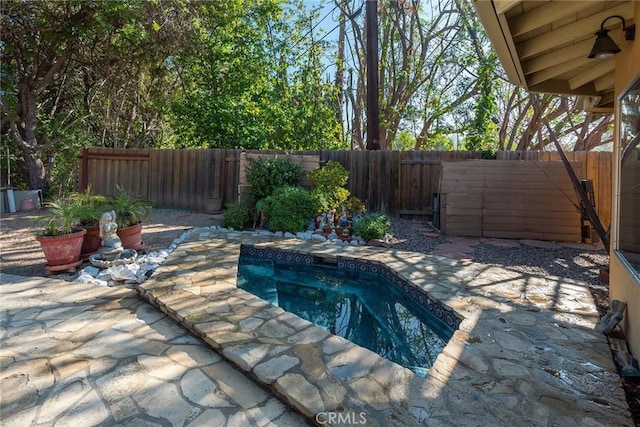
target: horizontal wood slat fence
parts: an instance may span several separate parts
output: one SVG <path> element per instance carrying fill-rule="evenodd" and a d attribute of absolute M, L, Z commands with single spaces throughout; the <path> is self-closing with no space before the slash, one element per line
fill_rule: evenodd
<path fill-rule="evenodd" d="M 83 148 L 79 157 L 79 190 L 90 186 L 96 194 L 113 195 L 117 184 L 132 194 L 147 198 L 156 207 L 208 210 L 211 200 L 220 199 L 226 204 L 238 201 L 238 193 L 241 182 L 240 165 L 242 153 L 288 155 L 284 151 L 204 149 L 180 150 Z M 320 163 L 332 160 L 341 163 L 350 173 L 347 187 L 350 192 L 365 202 L 368 210 L 396 216 L 427 218 L 433 215 L 433 194 L 442 192 L 443 185 L 442 162 L 457 162 L 481 158 L 481 152 L 456 151 L 452 152 L 424 151 L 317 151 L 307 150 L 290 152 L 291 155 L 319 156 Z M 606 227 L 610 222 L 611 196 L 611 153 L 567 153 L 569 160 L 580 166 L 578 178 L 592 178 L 596 194 L 596 209 Z M 516 152 L 498 152 L 498 160 L 538 160 L 540 165 L 561 162 L 556 153 Z M 527 183 L 522 183 L 522 198 L 527 196 Z M 475 199 L 471 198 L 464 203 L 472 206 Z"/>
<path fill-rule="evenodd" d="M 581 241 L 581 215 L 573 187 L 562 162 L 476 160 L 462 163 L 444 163 L 442 196 L 443 212 L 442 217 L 443 231 L 449 235 L 457 235 L 502 238 L 521 238 L 545 240 Z M 574 162 L 572 165 L 578 176 L 582 175 L 581 165 Z"/>

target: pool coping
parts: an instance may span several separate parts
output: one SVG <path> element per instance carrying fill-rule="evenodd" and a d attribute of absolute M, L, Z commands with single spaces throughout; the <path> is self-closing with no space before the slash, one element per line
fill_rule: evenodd
<path fill-rule="evenodd" d="M 263 386 L 305 415 L 312 424 L 345 425 L 366 419 L 366 425 L 476 425 L 480 418 L 483 425 L 545 425 L 554 422 L 581 424 L 593 422 L 633 425 L 605 337 L 595 329 L 599 320 L 587 284 L 567 279 L 526 275 L 500 267 L 388 249 L 333 244 L 203 228 L 194 230 L 149 280 L 139 286 L 138 292 Z M 384 266 L 457 314 L 463 320 L 425 378 L 310 323 L 236 287 L 237 267 L 241 244 L 321 257 L 330 261 L 363 259 Z"/>

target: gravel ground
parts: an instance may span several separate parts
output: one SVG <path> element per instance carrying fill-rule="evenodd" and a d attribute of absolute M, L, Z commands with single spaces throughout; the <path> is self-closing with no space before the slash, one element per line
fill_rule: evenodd
<path fill-rule="evenodd" d="M 0 269 L 5 273 L 29 276 L 42 277 L 46 276 L 44 268 L 46 261 L 40 248 L 39 242 L 35 238 L 35 230 L 31 225 L 34 219 L 39 215 L 37 211 L 23 213 L 3 214 L 0 220 Z M 223 216 L 197 212 L 174 209 L 152 209 L 149 221 L 143 227 L 142 238 L 145 245 L 143 250 L 147 252 L 168 248 L 170 244 L 186 230 L 197 227 L 204 227 L 218 224 Z M 68 280 L 73 278 L 73 274 L 59 273 L 55 277 L 59 279 Z"/>
<path fill-rule="evenodd" d="M 604 250 L 597 251 L 564 247 L 557 249 L 542 249 L 521 244 L 513 248 L 505 248 L 481 241 L 473 247 L 473 255 L 476 262 L 501 265 L 521 272 L 565 277 L 589 282 L 600 316 L 604 315 L 608 307 L 608 286 L 598 278 L 600 268 L 608 266 L 609 259 Z M 46 276 L 44 268 L 46 262 L 35 236 L 35 231 L 31 226 L 33 219 L 38 216 L 37 212 L 2 214 L 0 221 L 0 270 L 6 273 L 27 276 Z M 185 231 L 192 228 L 218 225 L 223 216 L 206 213 L 172 209 L 153 209 L 149 221 L 143 226 L 143 240 L 146 252 L 165 249 Z M 389 246 L 398 249 L 430 254 L 438 245 L 449 241 L 446 236 L 428 237 L 424 235 L 424 222 L 393 218 L 391 223 L 395 234 Z M 636 424 L 640 426 L 640 379 L 624 378 L 623 383 Z M 61 273 L 54 276 L 59 279 L 72 280 L 75 275 L 70 273 Z"/>

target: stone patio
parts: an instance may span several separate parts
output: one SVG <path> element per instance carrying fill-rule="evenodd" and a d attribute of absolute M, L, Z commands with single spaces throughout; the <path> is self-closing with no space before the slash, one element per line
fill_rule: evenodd
<path fill-rule="evenodd" d="M 302 413 L 311 422 L 345 426 L 365 423 L 370 426 L 447 425 L 463 426 L 490 425 L 527 426 L 534 425 L 633 426 L 626 399 L 605 338 L 597 329 L 599 319 L 587 284 L 566 279 L 522 274 L 505 268 L 414 253 L 367 247 L 357 247 L 270 237 L 205 228 L 195 230 L 139 290 L 141 295 L 196 335 L 253 379 Z M 241 245 L 272 249 L 339 262 L 343 260 L 366 260 L 368 264 L 385 266 L 437 303 L 452 309 L 462 321 L 454 335 L 425 378 L 315 326 L 234 286 Z"/>
<path fill-rule="evenodd" d="M 231 427 L 266 426 L 298 427 L 306 423 L 303 417 L 245 376 L 202 342 L 139 297 L 134 290 L 123 287 L 109 287 L 44 278 L 0 274 L 0 425 L 4 427 L 49 426 L 63 427 L 112 426 L 149 427 L 176 426 L 204 427 L 219 426 Z"/>

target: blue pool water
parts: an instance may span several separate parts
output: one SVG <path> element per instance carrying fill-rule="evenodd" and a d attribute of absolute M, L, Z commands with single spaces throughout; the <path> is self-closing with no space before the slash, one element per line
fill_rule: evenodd
<path fill-rule="evenodd" d="M 240 257 L 237 286 L 268 301 L 358 345 L 367 348 L 392 361 L 413 370 L 416 374 L 424 376 L 453 334 L 453 330 L 415 302 L 403 294 L 385 279 L 377 274 L 365 272 L 353 272 L 321 264 L 308 265 L 244 257 Z"/>

